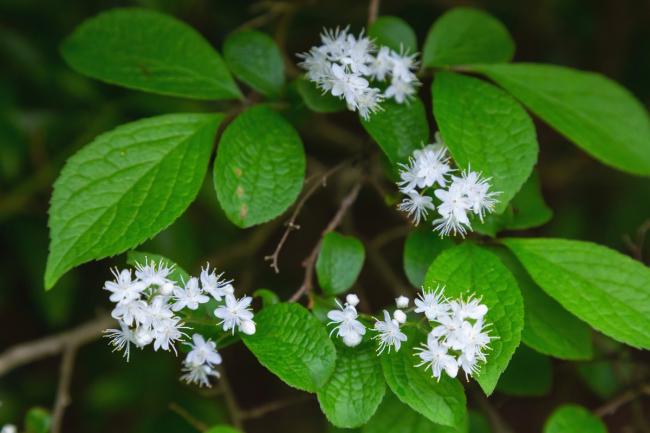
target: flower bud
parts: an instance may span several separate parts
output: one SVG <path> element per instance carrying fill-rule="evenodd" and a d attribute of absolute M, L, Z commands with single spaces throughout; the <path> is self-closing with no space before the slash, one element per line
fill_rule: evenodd
<path fill-rule="evenodd" d="M 244 334 L 251 335 L 255 334 L 256 330 L 256 325 L 254 321 L 250 320 L 246 320 L 245 322 L 244 320 L 240 326 L 240 329 Z"/>
<path fill-rule="evenodd" d="M 359 299 L 357 295 L 351 293 L 346 296 L 346 303 L 351 306 L 354 307 L 356 307 L 359 303 Z"/>
<path fill-rule="evenodd" d="M 407 318 L 406 315 L 403 311 L 398 309 L 394 311 L 393 316 L 396 321 L 401 324 L 405 323 Z"/>
<path fill-rule="evenodd" d="M 164 296 L 168 296 L 172 294 L 174 288 L 174 284 L 170 282 L 165 282 L 165 283 L 161 285 L 159 289 L 159 293 Z"/>
<path fill-rule="evenodd" d="M 354 332 L 345 335 L 342 339 L 345 345 L 349 347 L 354 347 L 360 344 L 362 340 L 362 336 Z"/>
<path fill-rule="evenodd" d="M 409 298 L 408 298 L 405 296 L 399 296 L 399 297 L 395 299 L 396 304 L 397 308 L 407 308 L 409 304 Z"/>

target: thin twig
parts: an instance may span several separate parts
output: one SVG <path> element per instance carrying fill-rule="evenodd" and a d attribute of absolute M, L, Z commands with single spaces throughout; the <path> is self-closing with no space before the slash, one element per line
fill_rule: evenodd
<path fill-rule="evenodd" d="M 296 205 L 292 214 L 288 221 L 285 223 L 286 228 L 273 253 L 264 257 L 265 261 L 269 261 L 271 262 L 270 266 L 274 269 L 275 273 L 279 273 L 278 261 L 280 253 L 291 231 L 299 230 L 300 226 L 296 224 L 296 220 L 308 199 L 321 187 L 326 187 L 328 178 L 348 163 L 348 161 L 343 161 L 328 170 L 316 179 L 303 195 Z"/>
<path fill-rule="evenodd" d="M 607 416 L 613 414 L 621 407 L 634 400 L 641 395 L 650 395 L 650 384 L 644 384 L 635 389 L 630 389 L 615 397 L 611 400 L 593 411 L 594 415 L 601 417 Z"/>
<path fill-rule="evenodd" d="M 378 16 L 380 0 L 370 0 L 369 4 L 368 13 L 368 25 L 369 25 L 375 22 Z"/>
<path fill-rule="evenodd" d="M 243 411 L 242 415 L 242 419 L 250 419 L 263 417 L 269 413 L 289 407 L 299 403 L 301 403 L 310 399 L 310 394 L 304 394 L 297 397 L 289 399 L 274 401 L 260 405 L 254 408 L 247 410 Z"/>
<path fill-rule="evenodd" d="M 242 414 L 231 386 L 230 385 L 225 369 L 224 370 L 223 366 L 220 368 L 221 372 L 219 383 L 222 390 L 225 402 L 230 414 L 233 425 L 239 430 L 243 432 L 244 428 Z"/>
<path fill-rule="evenodd" d="M 323 231 L 318 241 L 310 253 L 308 257 L 304 260 L 302 264 L 305 269 L 305 276 L 302 284 L 296 292 L 290 297 L 289 302 L 295 302 L 301 298 L 305 293 L 311 292 L 313 285 L 313 275 L 316 260 L 322 244 L 322 237 L 329 232 L 335 230 L 341 222 L 346 213 L 356 200 L 363 183 L 362 181 L 358 181 L 344 198 L 341 202 L 339 208 L 334 216 Z"/>
<path fill-rule="evenodd" d="M 19 344 L 7 350 L 0 355 L 0 377 L 16 367 L 50 356 L 52 356 L 61 352 L 68 347 L 72 346 L 77 347 L 83 345 L 96 339 L 100 336 L 102 331 L 112 325 L 115 321 L 108 315 L 103 315 L 74 329 L 33 341 Z"/>
<path fill-rule="evenodd" d="M 188 411 L 184 408 L 172 401 L 168 406 L 170 410 L 177 414 L 198 431 L 203 432 L 207 430 L 209 426 L 195 417 Z"/>
<path fill-rule="evenodd" d="M 491 426 L 494 433 L 513 433 L 513 431 L 507 424 L 496 409 L 492 405 L 486 396 L 478 389 L 472 388 L 471 393 L 472 396 L 487 417 L 488 421 Z"/>
<path fill-rule="evenodd" d="M 61 363 L 60 376 L 55 400 L 52 412 L 51 423 L 51 433 L 60 433 L 64 414 L 67 407 L 70 403 L 70 386 L 74 367 L 74 363 L 78 345 L 69 343 L 64 349 Z"/>
<path fill-rule="evenodd" d="M 637 230 L 635 236 L 634 240 L 627 234 L 623 236 L 623 240 L 629 250 L 634 258 L 642 262 L 643 262 L 643 252 L 647 234 L 650 230 L 650 218 L 641 224 Z"/>

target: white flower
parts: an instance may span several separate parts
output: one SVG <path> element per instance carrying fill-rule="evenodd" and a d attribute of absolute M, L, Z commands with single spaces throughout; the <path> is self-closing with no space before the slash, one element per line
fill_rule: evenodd
<path fill-rule="evenodd" d="M 168 277 L 170 276 L 173 271 L 174 266 L 166 266 L 162 260 L 158 263 L 151 261 L 145 260 L 144 265 L 140 264 L 136 264 L 136 277 L 147 287 L 153 285 L 162 286 L 168 283 L 172 283 Z"/>
<path fill-rule="evenodd" d="M 444 286 L 438 285 L 434 291 L 430 292 L 423 292 L 417 295 L 419 296 L 413 301 L 416 307 L 414 311 L 417 313 L 424 313 L 427 318 L 431 321 L 438 320 L 439 316 L 446 316 L 450 308 L 443 294 Z"/>
<path fill-rule="evenodd" d="M 442 217 L 434 221 L 435 226 L 435 230 L 439 231 L 441 235 L 446 236 L 453 232 L 455 234 L 465 235 L 468 228 L 471 229 L 471 225 L 466 212 L 470 211 L 470 204 L 466 196 L 456 183 L 452 183 L 448 190 L 440 189 L 435 190 L 434 195 L 443 202 L 438 206 L 438 213 Z"/>
<path fill-rule="evenodd" d="M 447 343 L 453 350 L 461 351 L 467 361 L 485 360 L 485 356 L 484 352 L 487 348 L 492 338 L 485 330 L 485 326 L 481 319 L 472 324 L 467 321 L 463 322 L 462 326 L 447 338 Z"/>
<path fill-rule="evenodd" d="M 456 314 L 453 314 L 453 309 L 451 314 L 442 314 L 438 316 L 435 320 L 440 324 L 431 330 L 431 334 L 441 338 L 445 339 L 451 334 L 455 332 L 462 327 L 464 322 L 462 318 Z M 452 301 L 450 304 L 450 308 L 456 302 Z"/>
<path fill-rule="evenodd" d="M 393 51 L 390 54 L 392 62 L 392 67 L 391 75 L 396 78 L 406 82 L 416 82 L 417 79 L 413 72 L 418 66 L 418 62 L 416 61 L 417 53 L 411 54 L 406 53 L 402 50 L 401 54 Z"/>
<path fill-rule="evenodd" d="M 339 308 L 328 312 L 327 316 L 330 320 L 329 325 L 336 325 L 330 333 L 330 335 L 335 332 L 341 338 L 342 338 L 345 344 L 351 347 L 358 345 L 366 331 L 365 327 L 361 322 L 357 320 L 358 314 L 356 308 L 348 303 L 343 306 L 337 300 L 336 302 Z"/>
<path fill-rule="evenodd" d="M 347 106 L 352 110 L 356 109 L 361 117 L 366 120 L 369 119 L 370 115 L 378 111 L 382 111 L 380 104 L 383 100 L 383 96 L 380 92 L 379 89 L 368 87 L 357 96 L 354 107 Z"/>
<path fill-rule="evenodd" d="M 195 276 L 189 279 L 184 288 L 176 287 L 174 290 L 174 298 L 175 302 L 171 308 L 174 311 L 179 311 L 182 309 L 187 307 L 191 310 L 196 310 L 200 304 L 208 302 L 210 299 L 208 296 L 204 295 L 199 285 L 198 279 Z"/>
<path fill-rule="evenodd" d="M 433 335 L 429 333 L 426 344 L 421 344 L 422 347 L 415 349 L 421 361 L 416 367 L 425 365 L 425 369 L 431 369 L 432 372 L 432 376 L 439 380 L 441 376 L 442 371 L 445 371 L 449 376 L 453 378 L 457 375 L 459 366 L 455 358 L 448 353 L 448 348 L 439 342 L 437 338 Z"/>
<path fill-rule="evenodd" d="M 391 319 L 390 314 L 384 309 L 384 319 L 383 321 L 376 319 L 374 326 L 374 330 L 378 333 L 372 338 L 379 340 L 379 346 L 377 350 L 378 354 L 381 354 L 387 347 L 389 352 L 393 348 L 397 351 L 399 351 L 402 342 L 407 340 L 407 336 L 400 331 L 399 321 L 395 319 Z"/>
<path fill-rule="evenodd" d="M 166 351 L 171 350 L 176 354 L 176 350 L 174 343 L 186 335 L 181 330 L 185 327 L 178 317 L 172 317 L 163 320 L 159 320 L 153 328 L 153 339 L 154 337 L 153 346 L 155 352 L 160 348 Z"/>
<path fill-rule="evenodd" d="M 154 337 L 152 329 L 148 327 L 142 326 L 136 329 L 133 333 L 132 337 L 132 341 L 137 347 L 142 348 L 148 345 L 153 341 Z"/>
<path fill-rule="evenodd" d="M 105 337 L 110 339 L 109 344 L 113 347 L 113 351 L 123 351 L 123 356 L 128 363 L 130 356 L 130 345 L 132 341 L 133 335 L 132 331 L 128 327 L 120 323 L 121 329 L 108 329 L 103 331 Z"/>
<path fill-rule="evenodd" d="M 200 275 L 201 282 L 201 286 L 204 292 L 209 293 L 215 300 L 219 301 L 228 294 L 234 294 L 234 288 L 232 285 L 232 280 L 228 280 L 222 279 L 223 273 L 217 275 L 215 270 L 210 271 L 209 264 L 204 267 Z"/>
<path fill-rule="evenodd" d="M 134 300 L 127 303 L 120 303 L 112 310 L 111 315 L 114 318 L 122 322 L 126 325 L 130 326 L 134 324 L 142 324 L 148 322 L 148 307 L 145 301 L 139 300 Z"/>
<path fill-rule="evenodd" d="M 412 218 L 414 224 L 417 226 L 422 219 L 426 219 L 429 210 L 434 210 L 435 208 L 432 197 L 419 192 L 415 190 L 407 193 L 407 197 L 398 205 L 398 210 L 406 212 L 408 216 Z"/>
<path fill-rule="evenodd" d="M 395 299 L 395 301 L 397 308 L 407 308 L 409 304 L 410 301 L 408 297 L 402 295 Z"/>
<path fill-rule="evenodd" d="M 393 59 L 390 48 L 382 46 L 377 53 L 373 61 L 371 66 L 372 76 L 376 79 L 380 81 L 384 81 L 389 74 L 393 72 Z"/>
<path fill-rule="evenodd" d="M 356 294 L 351 293 L 347 295 L 346 296 L 346 303 L 351 306 L 354 307 L 355 307 L 359 304 L 360 300 Z"/>
<path fill-rule="evenodd" d="M 181 375 L 181 380 L 182 380 L 189 384 L 193 383 L 201 387 L 211 387 L 209 380 L 210 377 L 218 377 L 221 375 L 217 371 L 207 364 L 201 364 L 197 365 L 189 364 L 184 364 L 182 370 L 185 374 Z"/>
<path fill-rule="evenodd" d="M 155 328 L 159 325 L 157 324 L 172 318 L 174 316 L 168 303 L 168 298 L 159 295 L 154 297 L 152 301 L 146 306 L 146 315 L 143 324 Z"/>
<path fill-rule="evenodd" d="M 195 365 L 208 364 L 212 366 L 222 364 L 222 358 L 216 348 L 216 344 L 208 338 L 207 342 L 200 334 L 195 333 L 192 337 L 192 343 L 187 343 L 191 348 L 190 352 L 187 354 L 184 362 L 188 365 Z"/>
<path fill-rule="evenodd" d="M 452 170 L 448 163 L 449 159 L 446 148 L 437 144 L 432 144 L 414 152 L 415 158 L 415 170 L 418 181 L 418 188 L 426 188 L 437 184 L 442 187 L 446 186 L 447 181 L 446 177 Z"/>
<path fill-rule="evenodd" d="M 401 104 L 413 97 L 416 92 L 416 88 L 413 82 L 409 81 L 405 81 L 397 77 L 393 77 L 390 86 L 385 90 L 384 95 L 385 98 L 393 98 L 397 103 Z"/>
<path fill-rule="evenodd" d="M 477 320 L 482 320 L 485 315 L 487 314 L 488 310 L 487 306 L 481 303 L 481 299 L 470 296 L 465 302 L 462 298 L 450 304 L 452 310 L 455 314 L 459 316 L 461 320 L 469 318 Z"/>
<path fill-rule="evenodd" d="M 125 269 L 118 273 L 117 269 L 112 269 L 111 271 L 115 277 L 115 281 L 105 281 L 104 289 L 111 292 L 111 294 L 109 298 L 111 302 L 120 303 L 127 303 L 140 298 L 142 290 L 146 287 L 138 281 L 132 281 L 132 275 L 130 270 Z"/>
<path fill-rule="evenodd" d="M 404 193 L 408 193 L 413 192 L 418 185 L 419 179 L 420 179 L 417 172 L 416 159 L 411 158 L 408 164 L 399 163 L 398 165 L 400 169 L 399 173 L 400 179 L 397 183 L 401 192 Z"/>
<path fill-rule="evenodd" d="M 0 428 L 0 433 L 17 433 L 17 428 L 15 425 L 11 424 L 6 424 L 4 425 L 3 426 L 1 430 Z"/>
<path fill-rule="evenodd" d="M 496 203 L 496 196 L 500 193 L 488 191 L 490 190 L 489 178 L 482 178 L 480 173 L 469 170 L 462 172 L 461 177 L 452 177 L 453 183 L 457 184 L 459 189 L 466 197 L 470 208 L 474 214 L 478 215 L 482 222 L 486 212 L 490 213 L 494 211 L 494 207 Z"/>
<path fill-rule="evenodd" d="M 219 307 L 214 310 L 214 314 L 217 318 L 222 319 L 219 323 L 222 327 L 224 331 L 232 330 L 233 335 L 235 331 L 235 327 L 241 329 L 244 322 L 252 320 L 254 316 L 250 309 L 250 305 L 252 301 L 251 297 L 246 296 L 238 300 L 231 294 L 227 294 L 225 297 L 225 305 Z"/>

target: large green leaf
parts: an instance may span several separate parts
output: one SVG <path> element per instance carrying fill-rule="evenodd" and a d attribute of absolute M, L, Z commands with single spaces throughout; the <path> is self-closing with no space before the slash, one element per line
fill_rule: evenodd
<path fill-rule="evenodd" d="M 514 354 L 507 368 L 500 378 L 496 388 L 496 390 L 505 394 L 513 396 L 542 396 L 546 394 L 550 391 L 552 383 L 552 365 L 549 358 L 531 349 L 524 345 L 521 345 Z"/>
<path fill-rule="evenodd" d="M 49 433 L 51 429 L 51 414 L 46 410 L 42 408 L 38 407 L 34 407 L 29 410 L 25 416 L 25 429 L 26 433 Z"/>
<path fill-rule="evenodd" d="M 387 46 L 398 53 L 402 52 L 411 53 L 417 52 L 417 38 L 415 32 L 408 23 L 399 17 L 391 16 L 380 16 L 368 27 L 368 36 L 372 38 L 377 46 Z"/>
<path fill-rule="evenodd" d="M 369 134 L 379 145 L 391 162 L 405 162 L 414 150 L 421 148 L 429 140 L 429 129 L 424 106 L 419 98 L 415 98 L 408 103 L 401 104 L 391 101 L 387 101 L 382 104 L 383 110 L 372 114 L 368 120 L 361 119 L 362 125 Z"/>
<path fill-rule="evenodd" d="M 404 270 L 409 281 L 415 287 L 420 288 L 423 284 L 425 275 L 429 267 L 437 255 L 444 250 L 453 246 L 454 242 L 448 238 L 442 238 L 429 229 L 421 229 L 410 232 L 406 239 L 403 254 L 403 260 Z"/>
<path fill-rule="evenodd" d="M 493 253 L 470 242 L 465 242 L 455 247 L 444 251 L 434 260 L 425 277 L 425 289 L 432 290 L 440 284 L 445 286 L 445 295 L 452 298 L 465 297 L 472 295 L 480 297 L 489 310 L 485 317 L 485 321 L 492 324 L 491 333 L 496 338 L 490 342 L 491 349 L 487 355 L 487 360 L 481 367 L 479 373 L 475 377 L 487 395 L 492 393 L 501 374 L 506 368 L 520 342 L 524 319 L 523 301 L 516 281 L 509 271 Z"/>
<path fill-rule="evenodd" d="M 358 277 L 363 265 L 365 257 L 365 251 L 362 243 L 357 239 L 351 236 L 344 236 L 334 232 L 330 232 L 323 237 L 321 249 L 316 264 L 316 269 L 318 281 L 325 294 L 334 295 L 344 292 L 352 286 Z"/>
<path fill-rule="evenodd" d="M 205 433 L 240 433 L 240 431 L 230 426 L 226 425 L 218 425 L 210 427 L 207 431 L 206 429 Z"/>
<path fill-rule="evenodd" d="M 323 387 L 327 382 L 335 368 L 336 360 L 336 350 L 328 335 L 325 325 L 320 322 L 301 305 L 293 303 L 285 303 L 267 306 L 254 317 L 257 324 L 257 332 L 253 335 L 241 337 L 250 351 L 255 355 L 259 362 L 285 382 L 293 387 L 310 392 L 315 392 Z"/>
<path fill-rule="evenodd" d="M 552 413 L 545 423 L 543 433 L 607 433 L 607 429 L 601 420 L 591 414 L 588 410 L 581 406 L 571 404 L 561 406 Z"/>
<path fill-rule="evenodd" d="M 423 62 L 425 66 L 435 67 L 449 65 L 462 65 L 472 63 L 493 63 L 508 62 L 513 56 L 515 49 L 514 43 L 508 31 L 502 23 L 493 17 L 479 10 L 468 8 L 455 8 L 441 16 L 433 25 L 428 34 L 423 51 Z"/>
<path fill-rule="evenodd" d="M 219 114 L 173 114 L 150 118 L 123 125 L 100 136 L 68 160 L 55 184 L 49 212 L 50 247 L 45 276 L 45 287 L 50 288 L 69 269 L 85 262 L 118 254 L 138 245 L 171 224 L 195 198 L 204 179 L 217 127 L 224 118 Z"/>
<path fill-rule="evenodd" d="M 458 428 L 464 425 L 467 415 L 465 394 L 462 386 L 458 380 L 450 378 L 443 374 L 439 381 L 432 377 L 430 372 L 421 367 L 414 367 L 417 362 L 414 356 L 414 348 L 418 346 L 425 341 L 425 335 L 412 327 L 406 327 L 402 329 L 408 339 L 399 350 L 381 354 L 381 362 L 384 376 L 392 392 L 403 402 L 433 422 L 445 426 Z"/>
<path fill-rule="evenodd" d="M 214 181 L 218 199 L 228 218 L 239 227 L 248 227 L 268 221 L 283 213 L 295 200 L 302 188 L 305 170 L 305 155 L 301 139 L 295 130 L 282 116 L 263 106 L 255 106 L 238 116 L 225 130 L 220 141 L 214 166 Z"/>
<path fill-rule="evenodd" d="M 228 66 L 235 76 L 252 88 L 267 96 L 278 96 L 284 84 L 284 63 L 281 52 L 272 38 L 265 34 L 257 31 L 248 30 L 234 33 L 227 38 L 223 45 L 224 58 Z"/>
<path fill-rule="evenodd" d="M 535 64 L 514 64 L 510 65 L 473 65 L 472 70 L 483 73 L 514 95 L 531 110 L 554 128 L 588 153 L 606 164 L 626 172 L 642 175 L 650 175 L 650 121 L 647 111 L 639 101 L 625 88 L 601 75 L 558 66 Z"/>
<path fill-rule="evenodd" d="M 434 114 L 444 141 L 459 166 L 482 172 L 484 176 L 490 177 L 492 190 L 500 192 L 495 213 L 501 213 L 532 173 L 533 167 L 537 159 L 538 147 L 534 125 L 527 113 L 512 97 L 496 87 L 479 79 L 448 72 L 440 72 L 436 76 L 432 89 Z"/>
<path fill-rule="evenodd" d="M 635 347 L 650 349 L 650 335 L 647 331 L 650 327 L 650 269 L 642 264 L 613 250 L 593 243 L 560 239 L 536 239 L 510 238 L 502 241 L 519 259 L 532 278 L 545 292 L 556 300 L 566 309 L 596 329 L 615 339 Z"/>
<path fill-rule="evenodd" d="M 71 67 L 81 73 L 106 82 L 140 90 L 169 95 L 200 99 L 229 99 L 240 98 L 241 94 L 220 56 L 200 34 L 188 25 L 169 16 L 149 10 L 133 8 L 117 8 L 100 14 L 82 23 L 63 43 L 61 49 L 63 57 Z"/>
<path fill-rule="evenodd" d="M 347 347 L 341 344 L 337 346 L 337 356 L 335 369 L 328 382 L 318 391 L 318 400 L 323 411 L 330 422 L 336 426 L 344 428 L 351 428 L 358 427 L 366 423 L 372 416 L 381 402 L 385 392 L 385 381 L 383 377 L 380 363 L 375 350 L 375 346 L 368 341 L 356 347 Z"/>
<path fill-rule="evenodd" d="M 425 417 L 414 411 L 409 407 L 401 402 L 394 394 L 389 392 L 385 397 L 382 403 L 376 413 L 364 427 L 362 433 L 467 433 L 467 425 L 463 425 L 460 429 L 435 424 Z"/>

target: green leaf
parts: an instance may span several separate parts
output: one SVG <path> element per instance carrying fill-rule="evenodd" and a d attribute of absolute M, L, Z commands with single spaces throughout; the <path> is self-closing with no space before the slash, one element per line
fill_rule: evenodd
<path fill-rule="evenodd" d="M 267 96 L 275 96 L 279 95 L 284 84 L 284 62 L 281 53 L 274 40 L 266 34 L 252 30 L 247 30 L 231 34 L 224 43 L 223 50 L 226 63 L 234 75 L 252 88 Z"/>
<path fill-rule="evenodd" d="M 549 358 L 527 347 L 522 345 L 517 350 L 513 356 L 506 370 L 501 377 L 497 385 L 496 390 L 505 394 L 515 396 L 541 396 L 545 395 L 550 391 L 552 383 L 552 369 L 551 362 Z"/>
<path fill-rule="evenodd" d="M 325 325 L 320 322 L 303 307 L 296 303 L 272 305 L 261 310 L 255 317 L 257 325 L 257 332 L 253 335 L 241 336 L 244 343 L 255 356 L 261 364 L 289 385 L 308 392 L 314 392 L 322 388 L 327 382 L 335 368 L 336 360 L 336 353 L 335 348 L 328 335 Z"/>
<path fill-rule="evenodd" d="M 512 59 L 515 49 L 513 40 L 505 26 L 499 21 L 486 13 L 476 9 L 466 8 L 455 8 L 441 16 L 433 25 L 428 34 L 423 51 L 423 65 L 433 67 L 452 65 L 462 65 L 472 63 L 496 63 L 507 62 Z"/>
<path fill-rule="evenodd" d="M 342 111 L 346 109 L 345 103 L 343 100 L 333 96 L 329 93 L 324 93 L 316 87 L 315 83 L 308 80 L 303 76 L 297 79 L 293 83 L 293 85 L 307 107 L 312 111 L 319 113 L 329 113 Z"/>
<path fill-rule="evenodd" d="M 328 382 L 318 391 L 318 400 L 322 410 L 330 422 L 336 426 L 344 428 L 354 428 L 365 424 L 372 416 L 381 402 L 385 392 L 385 381 L 383 377 L 380 363 L 375 350 L 375 345 L 365 341 L 359 346 L 353 348 L 342 345 L 337 345 L 336 367 Z"/>
<path fill-rule="evenodd" d="M 545 292 L 556 300 L 566 309 L 596 329 L 617 340 L 638 348 L 650 349 L 650 335 L 647 331 L 650 327 L 650 269 L 638 262 L 613 250 L 593 243 L 558 239 L 522 239 L 510 238 L 502 241 L 519 259 L 532 278 Z"/>
<path fill-rule="evenodd" d="M 583 322 L 568 312 L 556 301 L 545 293 L 531 278 L 513 254 L 504 248 L 495 248 L 491 250 L 496 253 L 516 279 L 521 291 L 524 301 L 525 313 L 524 318 L 525 322 L 521 340 L 530 347 L 541 353 L 561 359 L 572 360 L 579 360 L 590 359 L 593 355 L 591 329 Z"/>
<path fill-rule="evenodd" d="M 453 298 L 472 296 L 480 297 L 489 310 L 484 321 L 492 324 L 491 335 L 497 337 L 490 342 L 491 349 L 487 355 L 487 360 L 481 367 L 475 378 L 487 395 L 492 393 L 501 374 L 506 368 L 521 339 L 521 333 L 524 323 L 523 301 L 516 281 L 509 271 L 493 253 L 470 242 L 465 242 L 455 247 L 444 251 L 435 259 L 427 273 L 425 279 L 425 289 L 434 290 L 438 284 L 445 285 L 445 296 Z"/>
<path fill-rule="evenodd" d="M 205 176 L 216 131 L 224 116 L 220 114 L 171 114 L 141 120 L 120 126 L 98 137 L 68 160 L 55 184 L 49 212 L 50 247 L 45 276 L 45 286 L 50 289 L 66 271 L 85 262 L 118 254 L 138 245 L 167 227 L 179 217 L 197 195 Z"/>
<path fill-rule="evenodd" d="M 403 263 L 405 272 L 408 279 L 411 284 L 418 288 L 422 286 L 426 272 L 436 256 L 444 250 L 452 247 L 454 244 L 452 240 L 448 238 L 441 238 L 429 229 L 421 229 L 410 232 L 405 241 L 403 256 Z"/>
<path fill-rule="evenodd" d="M 482 172 L 484 176 L 491 178 L 491 190 L 501 192 L 497 198 L 496 213 L 501 213 L 532 173 L 533 167 L 537 159 L 538 147 L 534 125 L 527 113 L 512 97 L 496 87 L 479 79 L 448 72 L 439 72 L 436 76 L 432 89 L 434 113 L 442 136 L 456 163 L 461 167 Z"/>
<path fill-rule="evenodd" d="M 334 295 L 342 293 L 349 289 L 355 282 L 362 268 L 365 257 L 365 252 L 363 244 L 357 239 L 351 236 L 344 236 L 334 232 L 329 232 L 323 237 L 321 249 L 316 264 L 316 271 L 319 284 L 325 294 Z"/>
<path fill-rule="evenodd" d="M 392 163 L 405 162 L 414 150 L 421 148 L 429 140 L 429 129 L 424 106 L 419 98 L 414 98 L 410 103 L 398 104 L 392 101 L 382 103 L 383 110 L 372 114 L 368 120 L 361 119 L 361 123 L 370 136 L 376 141 Z"/>
<path fill-rule="evenodd" d="M 183 285 L 190 279 L 190 275 L 173 261 L 162 255 L 139 251 L 132 250 L 127 252 L 127 264 L 135 267 L 139 265 L 143 265 L 148 262 L 161 263 L 167 267 L 173 267 L 173 270 L 169 276 L 169 278 L 178 284 Z"/>
<path fill-rule="evenodd" d="M 61 51 L 64 58 L 71 67 L 82 74 L 110 83 L 149 92 L 198 99 L 234 99 L 242 96 L 220 56 L 200 34 L 188 25 L 169 16 L 149 10 L 133 8 L 117 8 L 100 14 L 83 22 L 62 44 Z"/>
<path fill-rule="evenodd" d="M 417 38 L 415 32 L 407 22 L 400 18 L 393 16 L 380 16 L 368 27 L 368 34 L 374 41 L 377 46 L 386 46 L 397 52 L 413 53 L 417 52 Z"/>
<path fill-rule="evenodd" d="M 240 431 L 230 426 L 226 425 L 218 425 L 210 427 L 207 431 L 206 429 L 205 433 L 240 433 Z"/>
<path fill-rule="evenodd" d="M 650 120 L 644 106 L 625 88 L 601 75 L 558 66 L 534 64 L 515 64 L 511 65 L 473 65 L 471 69 L 486 75 L 510 92 L 532 111 L 555 129 L 592 156 L 606 164 L 623 171 L 640 175 L 650 175 Z"/>
<path fill-rule="evenodd" d="M 469 410 L 469 433 L 492 433 L 492 430 L 486 416 L 481 413 L 474 410 Z"/>
<path fill-rule="evenodd" d="M 433 423 L 425 417 L 414 411 L 409 407 L 401 402 L 394 394 L 389 392 L 385 397 L 375 414 L 363 428 L 361 433 L 463 433 L 467 432 L 467 426 L 465 425 L 458 429 Z"/>
<path fill-rule="evenodd" d="M 505 211 L 501 214 L 488 214 L 483 223 L 473 225 L 474 231 L 493 237 L 499 232 L 503 230 L 522 230 L 540 226 L 548 222 L 552 218 L 553 212 L 545 203 L 541 193 L 539 177 L 535 170 L 531 175 L 511 201 Z"/>
<path fill-rule="evenodd" d="M 39 407 L 34 407 L 28 411 L 25 417 L 25 427 L 26 433 L 47 433 L 50 431 L 51 421 L 51 416 L 48 410 Z"/>
<path fill-rule="evenodd" d="M 255 106 L 238 116 L 224 131 L 220 141 L 214 166 L 214 181 L 218 199 L 229 220 L 239 227 L 245 228 L 271 220 L 283 213 L 295 200 L 302 188 L 305 170 L 305 156 L 301 139 L 296 131 L 282 116 L 263 106 Z"/>
<path fill-rule="evenodd" d="M 424 334 L 411 327 L 402 328 L 408 339 L 402 346 L 400 350 L 382 354 L 381 361 L 384 376 L 390 388 L 400 400 L 436 424 L 458 428 L 466 423 L 467 414 L 466 409 L 466 401 L 463 388 L 459 381 L 443 374 L 439 381 L 432 377 L 430 373 L 422 367 L 415 367 L 414 348 L 419 346 L 426 338 Z"/>
<path fill-rule="evenodd" d="M 596 417 L 583 407 L 571 404 L 572 405 L 564 405 L 555 410 L 547 420 L 544 426 L 543 433 L 607 433 L 607 429 L 601 420 Z"/>
<path fill-rule="evenodd" d="M 268 289 L 261 288 L 263 289 L 258 289 L 253 292 L 253 297 L 261 297 L 263 305 L 265 307 L 276 304 L 280 302 L 279 296 L 274 292 Z"/>
<path fill-rule="evenodd" d="M 577 364 L 577 371 L 579 376 L 586 385 L 597 395 L 604 400 L 611 398 L 623 389 L 623 384 L 619 377 L 620 373 L 619 369 L 626 363 L 615 362 L 619 368 L 615 368 L 614 363 L 610 361 L 592 361 Z"/>

